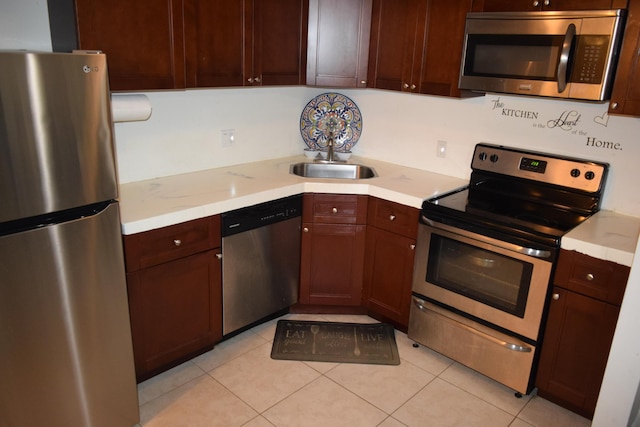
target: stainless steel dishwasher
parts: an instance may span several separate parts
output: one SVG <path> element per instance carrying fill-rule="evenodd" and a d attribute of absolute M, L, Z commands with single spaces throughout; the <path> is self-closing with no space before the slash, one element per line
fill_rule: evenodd
<path fill-rule="evenodd" d="M 248 207 L 222 214 L 223 327 L 223 336 L 233 333 L 287 308 L 298 301 L 299 269 L 300 264 L 302 196 L 298 195 Z"/>

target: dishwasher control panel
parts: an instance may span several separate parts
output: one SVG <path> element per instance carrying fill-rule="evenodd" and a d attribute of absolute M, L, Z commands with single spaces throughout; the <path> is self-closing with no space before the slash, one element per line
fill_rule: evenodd
<path fill-rule="evenodd" d="M 288 197 L 243 208 L 222 214 L 222 237 L 228 236 L 268 225 L 293 218 L 302 216 L 302 194 Z"/>

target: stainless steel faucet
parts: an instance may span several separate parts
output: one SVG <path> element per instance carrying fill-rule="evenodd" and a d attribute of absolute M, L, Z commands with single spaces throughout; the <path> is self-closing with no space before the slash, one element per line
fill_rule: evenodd
<path fill-rule="evenodd" d="M 328 141 L 327 155 L 327 159 L 325 159 L 329 162 L 334 162 L 334 147 L 335 143 L 332 130 L 331 132 L 330 130 Z"/>

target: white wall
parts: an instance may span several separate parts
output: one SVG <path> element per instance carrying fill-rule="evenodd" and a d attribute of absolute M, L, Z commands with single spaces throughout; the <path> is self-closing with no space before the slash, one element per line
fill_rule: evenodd
<path fill-rule="evenodd" d="M 479 142 L 488 142 L 578 157 L 610 163 L 611 167 L 602 207 L 640 217 L 640 192 L 635 190 L 636 161 L 640 160 L 640 145 L 636 141 L 640 131 L 640 119 L 607 115 L 607 103 L 589 103 L 498 95 L 489 95 L 461 100 L 367 89 L 338 91 L 353 99 L 363 115 L 363 130 L 361 138 L 352 150 L 355 154 L 464 178 L 470 174 L 469 164 L 474 145 Z M 299 131 L 299 116 L 307 102 L 327 89 L 296 87 L 269 88 L 210 89 L 148 93 L 153 109 L 151 117 L 147 122 L 119 123 L 115 124 L 120 179 L 121 183 L 301 153 L 305 146 Z M 236 146 L 221 148 L 220 130 L 230 128 L 236 131 Z M 447 155 L 444 159 L 436 156 L 437 141 L 447 141 Z M 603 148 L 603 141 L 614 148 Z"/>
<path fill-rule="evenodd" d="M 46 0 L 2 0 L 0 7 L 0 49 L 23 49 L 41 51 L 51 51 L 52 47 L 51 43 L 48 13 Z"/>
<path fill-rule="evenodd" d="M 342 91 L 359 105 L 363 115 L 363 135 L 354 153 L 466 178 L 472 149 L 479 140 L 611 162 L 612 172 L 608 183 L 605 207 L 640 216 L 635 162 L 640 161 L 640 119 L 608 117 L 604 105 L 527 98 L 490 96 L 465 100 L 408 95 L 374 90 Z M 298 153 L 302 150 L 303 144 L 298 131 L 299 114 L 307 101 L 325 90 L 297 88 L 226 89 L 148 93 L 155 110 L 148 122 L 116 124 L 116 139 L 120 177 L 123 182 Z M 634 261 L 593 424 L 599 426 L 626 425 L 640 378 L 640 341 L 637 337 L 640 308 L 640 256 Z M 0 49 L 51 50 L 46 2 L 42 0 L 4 0 L 0 5 Z M 237 142 L 235 147 L 222 149 L 219 145 L 219 131 L 228 128 L 236 128 Z M 620 150 L 589 148 L 586 143 L 587 137 L 619 144 Z M 550 126 L 550 122 L 564 116 L 566 111 L 576 123 L 562 128 Z M 435 157 L 437 140 L 447 141 L 448 153 L 445 159 Z"/>

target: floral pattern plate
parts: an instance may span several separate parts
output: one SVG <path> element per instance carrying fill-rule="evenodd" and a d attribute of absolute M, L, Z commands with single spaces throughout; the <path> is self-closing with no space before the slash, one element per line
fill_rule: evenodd
<path fill-rule="evenodd" d="M 350 151 L 360 138 L 362 131 L 362 118 L 359 108 L 350 98 L 342 94 L 330 92 L 319 95 L 312 99 L 303 109 L 300 119 L 300 126 L 302 138 L 310 149 L 321 150 L 327 147 L 330 135 L 333 134 L 336 151 Z"/>

